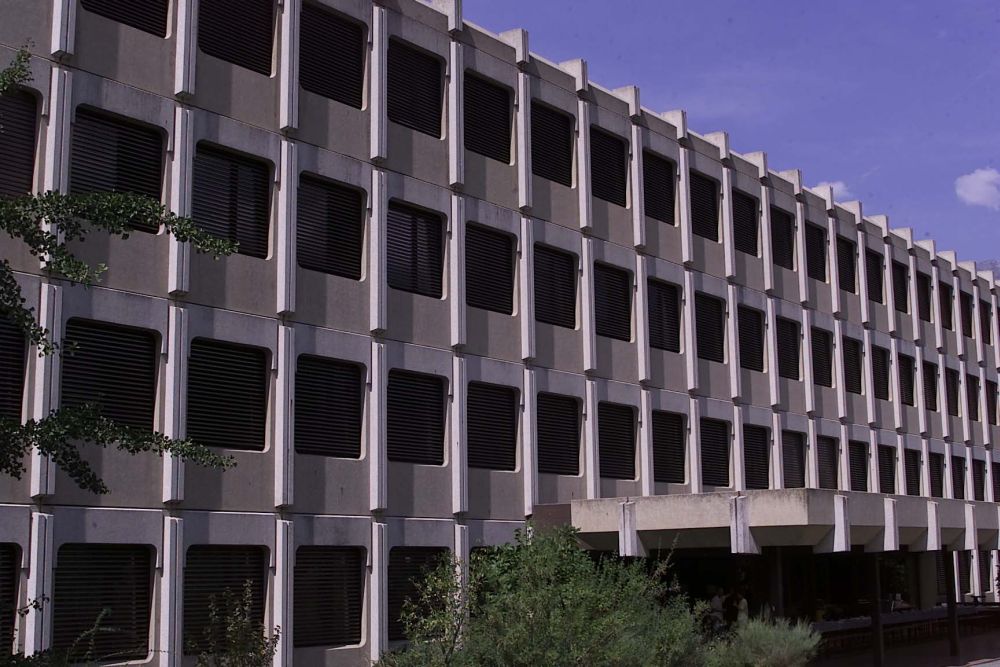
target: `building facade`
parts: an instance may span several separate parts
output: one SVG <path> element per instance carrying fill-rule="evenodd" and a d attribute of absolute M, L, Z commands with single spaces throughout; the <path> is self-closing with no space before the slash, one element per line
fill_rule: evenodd
<path fill-rule="evenodd" d="M 463 21 L 459 0 L 148 0 L 0 0 L 0 60 L 30 43 L 32 80 L 0 100 L 0 193 L 126 191 L 147 194 L 214 233 L 240 241 L 238 254 L 215 260 L 157 230 L 137 229 L 126 241 L 96 235 L 71 245 L 81 258 L 110 266 L 98 286 L 89 289 L 52 276 L 13 239 L 0 241 L 29 306 L 57 340 L 76 343 L 74 355 L 37 356 L 8 322 L 0 327 L 0 415 L 38 419 L 57 407 L 95 401 L 122 423 L 198 440 L 236 458 L 235 469 L 216 471 L 157 457 L 84 450 L 112 491 L 102 497 L 80 490 L 51 461 L 32 455 L 22 480 L 0 480 L 0 619 L 11 642 L 28 652 L 70 645 L 104 607 L 118 631 L 101 640 L 105 655 L 176 666 L 201 635 L 211 595 L 250 580 L 255 614 L 282 631 L 276 665 L 367 664 L 404 636 L 397 615 L 414 573 L 436 554 L 507 542 L 532 514 L 574 522 L 592 547 L 634 556 L 668 547 L 766 562 L 772 594 L 791 605 L 781 558 L 863 551 L 906 554 L 915 606 L 936 605 L 941 562 L 952 560 L 959 593 L 995 600 L 1000 496 L 997 405 L 999 284 L 987 273 L 823 190 L 805 188 L 799 171 L 772 172 L 765 153 L 737 154 L 724 133 L 697 134 L 682 111 L 655 112 L 641 106 L 638 87 L 607 90 L 589 80 L 585 60 L 554 64 L 531 52 L 523 29 L 494 35 Z M 13 608 L 41 598 L 48 602 L 18 618 Z"/>

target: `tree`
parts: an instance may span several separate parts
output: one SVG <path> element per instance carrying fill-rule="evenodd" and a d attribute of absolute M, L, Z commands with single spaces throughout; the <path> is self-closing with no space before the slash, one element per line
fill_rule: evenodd
<path fill-rule="evenodd" d="M 91 266 L 73 253 L 67 243 L 84 240 L 93 233 L 106 233 L 126 240 L 134 227 L 161 227 L 180 242 L 189 242 L 196 252 L 210 253 L 217 258 L 235 252 L 236 243 L 206 234 L 189 218 L 176 216 L 154 199 L 127 193 L 99 193 L 76 195 L 48 192 L 0 199 L 0 230 L 14 243 L 22 243 L 32 255 L 44 261 L 47 273 L 87 287 L 98 283 L 106 266 Z M 51 458 L 81 488 L 97 493 L 108 493 L 108 488 L 80 453 L 80 445 L 115 448 L 130 454 L 150 452 L 160 455 L 168 453 L 182 460 L 206 466 L 224 468 L 232 465 L 232 460 L 188 439 L 171 439 L 162 434 L 119 424 L 101 415 L 97 404 L 53 410 L 45 417 L 22 424 L 12 419 L 0 417 L 0 473 L 19 478 L 24 472 L 24 457 L 34 449 Z M 0 316 L 21 330 L 40 355 L 73 354 L 70 346 L 61 347 L 40 324 L 26 303 L 7 257 L 0 261 Z M 0 71 L 0 95 L 30 80 L 29 52 L 23 47 L 6 68 Z"/>

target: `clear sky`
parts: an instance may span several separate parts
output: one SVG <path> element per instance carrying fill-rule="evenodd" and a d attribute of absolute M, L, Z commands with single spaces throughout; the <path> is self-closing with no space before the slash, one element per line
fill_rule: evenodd
<path fill-rule="evenodd" d="M 689 126 L 699 133 L 728 130 L 734 151 L 766 150 L 772 170 L 801 168 L 805 184 L 837 183 L 839 200 L 861 199 L 867 214 L 887 214 L 893 227 L 913 227 L 917 238 L 933 237 L 941 250 L 955 249 L 961 259 L 1000 259 L 1000 0 L 555 0 L 463 0 L 465 19 L 497 33 L 517 26 L 528 30 L 531 50 L 555 62 L 581 57 L 587 60 L 591 79 L 610 89 L 634 83 L 640 87 L 643 106 L 655 110 L 687 109 Z"/>

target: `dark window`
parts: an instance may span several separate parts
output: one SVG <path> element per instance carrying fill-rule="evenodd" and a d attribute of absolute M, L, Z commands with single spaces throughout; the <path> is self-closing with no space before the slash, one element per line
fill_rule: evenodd
<path fill-rule="evenodd" d="M 624 341 L 631 340 L 631 307 L 632 285 L 631 275 L 628 271 L 608 265 L 596 263 L 594 267 L 594 289 L 596 334 Z"/>
<path fill-rule="evenodd" d="M 598 433 L 599 470 L 601 477 L 616 479 L 635 479 L 635 421 L 633 408 L 624 405 L 602 402 L 598 406 Z"/>
<path fill-rule="evenodd" d="M 643 151 L 643 185 L 645 214 L 652 218 L 671 225 L 675 224 L 675 172 L 673 163 L 648 151 Z"/>
<path fill-rule="evenodd" d="M 183 641 L 185 653 L 205 651 L 212 641 L 217 645 L 225 645 L 224 629 L 217 623 L 212 629 L 219 631 L 215 637 L 206 634 L 210 624 L 212 603 L 222 606 L 229 596 L 233 601 L 242 601 L 245 590 L 249 587 L 250 595 L 249 621 L 258 628 L 266 625 L 265 616 L 269 562 L 268 551 L 266 547 L 237 545 L 195 545 L 188 548 L 183 580 L 184 588 L 183 611 Z"/>
<path fill-rule="evenodd" d="M 314 356 L 302 355 L 298 357 L 295 379 L 295 402 L 294 421 L 295 449 L 297 453 L 356 459 L 361 457 L 361 447 L 364 395 L 364 381 L 363 368 L 357 364 Z"/>
<path fill-rule="evenodd" d="M 953 489 L 953 497 L 956 499 L 965 499 L 966 462 L 965 456 L 951 456 L 951 469 Z"/>
<path fill-rule="evenodd" d="M 960 415 L 959 399 L 959 390 L 960 376 L 957 370 L 945 368 L 946 400 L 948 413 L 952 416 L 957 417 Z"/>
<path fill-rule="evenodd" d="M 65 344 L 72 346 L 72 352 L 61 356 L 62 366 L 61 398 L 63 407 L 73 407 L 91 404 L 98 406 L 103 416 L 125 425 L 148 431 L 154 428 L 158 358 L 157 337 L 152 331 L 124 327 L 73 318 L 66 324 Z"/>
<path fill-rule="evenodd" d="M 988 345 L 992 345 L 992 309 L 989 302 L 981 300 L 979 303 L 979 310 L 980 328 L 982 339 L 984 344 Z"/>
<path fill-rule="evenodd" d="M 911 406 L 915 405 L 915 363 L 914 358 L 900 353 L 897 358 L 900 386 L 900 400 L 905 405 Z"/>
<path fill-rule="evenodd" d="M 442 465 L 444 460 L 445 402 L 445 380 L 441 377 L 393 369 L 388 373 L 386 434 L 387 456 L 390 461 L 432 465 Z"/>
<path fill-rule="evenodd" d="M 856 243 L 838 235 L 836 246 L 837 251 L 838 273 L 839 288 L 844 291 L 852 293 L 856 293 Z"/>
<path fill-rule="evenodd" d="M 418 602 L 419 585 L 425 576 L 447 556 L 447 549 L 435 547 L 395 547 L 390 550 L 387 577 L 388 588 L 387 598 L 388 640 L 393 641 L 406 640 L 405 627 L 401 617 L 405 601 L 409 599 L 413 604 Z"/>
<path fill-rule="evenodd" d="M 264 75 L 270 75 L 272 64 L 272 45 L 274 26 L 274 0 L 199 0 L 198 11 L 199 47 L 204 53 Z"/>
<path fill-rule="evenodd" d="M 264 349 L 199 338 L 191 342 L 188 373 L 187 436 L 208 446 L 245 450 L 264 451 L 269 378 L 268 355 Z"/>
<path fill-rule="evenodd" d="M 549 247 L 536 244 L 534 248 L 534 279 L 535 319 L 541 322 L 572 329 L 576 327 L 576 287 L 577 259 L 573 254 Z"/>
<path fill-rule="evenodd" d="M 938 372 L 937 365 L 929 362 L 924 362 L 922 371 L 924 400 L 928 410 L 938 411 L 938 403 L 937 399 L 938 393 Z"/>
<path fill-rule="evenodd" d="M 0 163 L 0 197 L 24 195 L 34 190 L 34 175 L 37 117 L 37 100 L 33 95 L 25 91 L 13 89 L 0 96 L 0 155 L 4 156 Z"/>
<path fill-rule="evenodd" d="M 18 591 L 20 578 L 19 567 L 21 560 L 21 552 L 19 547 L 15 544 L 0 544 L 0 641 L 5 642 L 5 646 L 13 646 L 16 622 L 19 616 L 17 612 L 19 605 Z"/>
<path fill-rule="evenodd" d="M 892 266 L 893 294 L 894 306 L 896 310 L 905 313 L 909 313 L 909 270 L 908 266 L 900 262 L 893 261 Z"/>
<path fill-rule="evenodd" d="M 930 491 L 930 496 L 940 498 L 944 496 L 943 476 L 944 458 L 943 454 L 933 452 L 929 454 L 929 465 Z"/>
<path fill-rule="evenodd" d="M 297 215 L 298 237 L 296 246 L 298 264 L 303 268 L 357 280 L 362 277 L 362 261 L 365 231 L 365 197 L 363 191 L 303 174 L 300 178 L 297 196 Z"/>
<path fill-rule="evenodd" d="M 973 459 L 972 464 L 973 487 L 974 495 L 974 499 L 978 501 L 985 501 L 985 488 L 986 462 L 979 459 Z"/>
<path fill-rule="evenodd" d="M 744 470 L 746 489 L 767 489 L 769 485 L 769 436 L 767 428 L 754 425 L 744 425 L 743 430 Z"/>
<path fill-rule="evenodd" d="M 932 318 L 931 289 L 931 278 L 926 274 L 917 272 L 917 286 L 918 316 L 923 321 L 930 322 Z"/>
<path fill-rule="evenodd" d="M 510 163 L 511 131 L 511 95 L 509 89 L 475 75 L 467 70 L 464 79 L 464 140 L 466 149 L 473 152 L 506 164 Z"/>
<path fill-rule="evenodd" d="M 437 214 L 395 202 L 390 202 L 387 213 L 386 252 L 389 287 L 439 299 L 442 295 L 443 251 L 443 223 L 441 217 Z"/>
<path fill-rule="evenodd" d="M 21 418 L 28 345 L 25 335 L 15 324 L 5 317 L 0 317 L 0 419 L 7 418 L 19 423 Z"/>
<path fill-rule="evenodd" d="M 540 103 L 533 101 L 531 105 L 531 159 L 533 174 L 568 187 L 572 187 L 574 136 L 573 138 L 574 120 L 572 116 Z"/>
<path fill-rule="evenodd" d="M 438 57 L 394 39 L 390 39 L 387 54 L 386 101 L 387 116 L 390 121 L 424 134 L 437 138 L 441 136 L 441 122 L 443 98 L 442 63 Z"/>
<path fill-rule="evenodd" d="M 511 387 L 475 382 L 471 382 L 467 389 L 467 452 L 468 467 L 510 471 L 516 470 L 519 402 L 517 389 Z"/>
<path fill-rule="evenodd" d="M 839 477 L 839 445 L 837 439 L 826 436 L 817 436 L 817 458 L 819 478 L 819 487 L 825 489 L 839 489 L 838 481 Z"/>
<path fill-rule="evenodd" d="M 700 437 L 702 480 L 704 486 L 726 487 L 730 485 L 729 476 L 730 460 L 729 449 L 729 424 L 723 421 L 705 418 L 701 418 L 700 423 Z"/>
<path fill-rule="evenodd" d="M 478 225 L 468 224 L 466 228 L 465 241 L 465 284 L 467 305 L 509 315 L 513 313 L 515 249 L 514 239 L 511 235 Z"/>
<path fill-rule="evenodd" d="M 979 409 L 979 378 L 973 375 L 967 374 L 966 379 L 966 391 L 967 413 L 970 419 L 978 422 L 980 418 Z"/>
<path fill-rule="evenodd" d="M 885 494 L 895 494 L 896 448 L 889 446 L 879 446 L 877 449 L 878 460 L 879 492 Z"/>
<path fill-rule="evenodd" d="M 675 352 L 680 352 L 680 290 L 678 286 L 649 278 L 648 283 L 648 310 L 650 347 Z"/>
<path fill-rule="evenodd" d="M 626 206 L 628 170 L 628 149 L 626 141 L 591 125 L 590 131 L 591 169 L 591 183 L 593 196 L 622 207 Z"/>
<path fill-rule="evenodd" d="M 777 352 L 778 372 L 780 377 L 799 381 L 799 348 L 800 342 L 799 325 L 796 321 L 784 318 L 777 318 L 776 323 Z"/>
<path fill-rule="evenodd" d="M 149 629 L 152 595 L 152 553 L 150 547 L 143 545 L 73 543 L 63 545 L 58 551 L 54 572 L 52 647 L 58 651 L 67 651 L 73 662 L 88 662 L 91 656 L 113 656 L 116 661 L 146 658 L 149 651 Z M 98 631 L 94 632 L 95 623 L 99 623 Z"/>
<path fill-rule="evenodd" d="M 740 191 L 732 190 L 732 197 L 734 245 L 736 250 L 757 257 L 758 251 L 759 224 L 758 219 L 759 204 L 757 199 Z"/>
<path fill-rule="evenodd" d="M 994 590 L 995 580 L 991 575 L 992 568 L 991 561 L 992 552 L 989 550 L 978 550 L 978 561 L 980 581 L 982 586 L 982 592 L 987 593 Z"/>
<path fill-rule="evenodd" d="M 294 566 L 294 647 L 324 646 L 330 647 L 360 644 L 362 639 L 363 610 L 365 606 L 365 584 L 366 568 L 365 549 L 357 547 L 318 546 L 301 546 L 296 550 Z"/>
<path fill-rule="evenodd" d="M 996 382 L 988 380 L 986 382 L 986 402 L 988 422 L 992 425 L 998 425 L 998 414 L 997 410 L 998 404 L 998 386 Z M 1000 503 L 1000 497 L 996 500 Z"/>
<path fill-rule="evenodd" d="M 962 550 L 957 552 L 958 560 L 959 590 L 960 593 L 967 594 L 971 592 L 971 551 Z"/>
<path fill-rule="evenodd" d="M 953 289 L 951 285 L 939 281 L 938 285 L 940 310 L 941 312 L 942 326 L 946 329 L 953 330 Z"/>
<path fill-rule="evenodd" d="M 784 488 L 805 488 L 805 434 L 791 431 L 782 431 L 782 451 Z"/>
<path fill-rule="evenodd" d="M 685 480 L 686 440 L 685 415 L 661 411 L 652 411 L 652 436 L 654 481 L 661 483 L 674 483 L 683 484 Z"/>
<path fill-rule="evenodd" d="M 792 215 L 780 209 L 772 207 L 770 211 L 771 219 L 771 235 L 772 257 L 775 265 L 791 270 L 794 269 L 795 237 L 795 221 Z"/>
<path fill-rule="evenodd" d="M 967 337 L 974 337 L 973 318 L 973 299 L 972 295 L 964 291 L 960 291 L 960 306 L 962 333 Z"/>
<path fill-rule="evenodd" d="M 873 390 L 875 399 L 889 400 L 890 396 L 889 384 L 890 366 L 890 355 L 888 349 L 872 345 L 872 368 Z"/>
<path fill-rule="evenodd" d="M 868 491 L 868 443 L 857 441 L 849 441 L 848 446 L 850 481 L 850 489 L 853 491 Z"/>
<path fill-rule="evenodd" d="M 270 176 L 267 164 L 258 160 L 236 155 L 205 144 L 198 144 L 193 164 L 192 217 L 202 229 L 216 236 L 239 242 L 238 253 L 264 259 L 269 249 Z"/>
<path fill-rule="evenodd" d="M 829 387 L 833 387 L 833 334 L 827 330 L 811 327 L 812 362 L 813 366 L 814 384 Z"/>
<path fill-rule="evenodd" d="M 738 318 L 740 358 L 740 364 L 742 368 L 758 371 L 764 371 L 764 312 L 744 306 L 738 306 L 737 310 Z M 717 361 L 723 361 L 720 357 Z"/>
<path fill-rule="evenodd" d="M 852 338 L 842 337 L 842 344 L 843 349 L 842 354 L 844 369 L 844 387 L 847 392 L 858 394 L 862 394 L 862 356 L 863 358 L 862 342 Z"/>
<path fill-rule="evenodd" d="M 880 304 L 884 304 L 884 259 L 882 254 L 866 249 L 865 252 L 865 261 L 868 296 L 870 300 Z"/>
<path fill-rule="evenodd" d="M 363 107 L 366 49 L 366 28 L 364 24 L 344 17 L 310 2 L 302 4 L 300 24 L 300 40 L 299 83 L 305 90 L 359 109 Z"/>
<path fill-rule="evenodd" d="M 725 306 L 723 300 L 701 293 L 696 293 L 695 300 L 697 351 L 699 358 L 720 362 L 724 362 L 725 320 Z"/>
<path fill-rule="evenodd" d="M 566 475 L 579 475 L 580 424 L 580 409 L 578 400 L 573 397 L 539 392 L 537 396 L 536 415 L 536 426 L 538 469 L 539 473 Z"/>
<path fill-rule="evenodd" d="M 806 224 L 805 230 L 807 275 L 811 278 L 823 282 L 827 280 L 826 271 L 827 254 L 826 241 L 826 230 L 816 224 Z"/>
<path fill-rule="evenodd" d="M 920 476 L 921 458 L 921 452 L 913 449 L 906 449 L 904 452 L 904 468 L 905 474 L 906 494 L 912 496 L 919 496 L 921 484 Z"/>
<path fill-rule="evenodd" d="M 143 2 L 135 2 L 135 0 L 82 0 L 82 6 L 86 10 L 162 38 L 166 36 L 168 15 L 169 0 L 147 0 Z"/>
<path fill-rule="evenodd" d="M 991 463 L 992 475 L 992 482 L 993 498 L 994 502 L 1000 502 L 1000 463 Z"/>
<path fill-rule="evenodd" d="M 695 172 L 690 172 L 689 185 L 691 208 L 691 221 L 693 234 L 718 242 L 719 238 L 718 224 L 719 188 L 717 182 L 705 176 Z"/>

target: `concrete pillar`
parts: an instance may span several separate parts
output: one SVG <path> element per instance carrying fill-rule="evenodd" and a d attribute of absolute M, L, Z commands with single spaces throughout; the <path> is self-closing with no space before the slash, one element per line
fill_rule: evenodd
<path fill-rule="evenodd" d="M 956 657 L 960 655 L 959 633 L 956 596 L 956 576 L 953 552 L 946 550 L 942 550 L 944 558 L 945 580 L 945 598 L 947 609 L 947 621 L 949 640 L 949 654 Z"/>
<path fill-rule="evenodd" d="M 872 645 L 873 663 L 874 667 L 881 667 L 884 663 L 884 644 L 883 627 L 881 615 L 881 589 L 880 574 L 881 560 L 878 554 L 872 554 L 869 558 L 871 570 L 871 576 L 870 580 L 871 590 L 870 596 L 872 605 L 871 616 Z"/>

